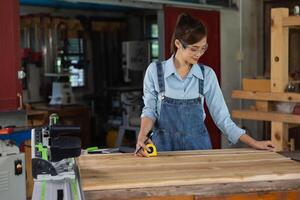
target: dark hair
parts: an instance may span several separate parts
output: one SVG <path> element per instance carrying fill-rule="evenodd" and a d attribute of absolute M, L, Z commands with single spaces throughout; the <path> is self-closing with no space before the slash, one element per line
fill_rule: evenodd
<path fill-rule="evenodd" d="M 207 31 L 205 26 L 202 23 L 202 22 L 192 17 L 188 14 L 186 13 L 182 13 L 182 14 L 178 16 L 175 29 L 173 33 L 172 39 L 171 42 L 171 53 L 176 53 L 177 49 L 175 45 L 175 40 L 177 39 L 187 44 L 193 44 L 198 42 L 202 39 L 207 35 Z"/>

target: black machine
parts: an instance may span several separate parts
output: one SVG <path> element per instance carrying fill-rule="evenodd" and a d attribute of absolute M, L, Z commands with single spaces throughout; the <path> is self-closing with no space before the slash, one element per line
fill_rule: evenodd
<path fill-rule="evenodd" d="M 31 141 L 32 149 L 32 174 L 35 179 L 39 175 L 49 175 L 54 176 L 60 173 L 69 171 L 72 167 L 68 161 L 68 158 L 72 158 L 80 156 L 81 152 L 81 142 L 80 138 L 75 136 L 80 132 L 80 127 L 72 126 L 67 126 L 51 125 L 51 122 L 50 125 L 42 128 L 38 128 L 32 129 L 32 143 Z"/>

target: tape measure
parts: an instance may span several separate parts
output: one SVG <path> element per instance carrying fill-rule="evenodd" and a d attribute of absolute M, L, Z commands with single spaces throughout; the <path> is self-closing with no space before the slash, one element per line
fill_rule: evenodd
<path fill-rule="evenodd" d="M 146 147 L 148 147 L 149 151 L 146 150 L 148 149 L 144 149 L 144 152 L 148 154 L 149 157 L 153 157 L 157 156 L 157 152 L 156 148 L 154 144 L 147 144 Z"/>

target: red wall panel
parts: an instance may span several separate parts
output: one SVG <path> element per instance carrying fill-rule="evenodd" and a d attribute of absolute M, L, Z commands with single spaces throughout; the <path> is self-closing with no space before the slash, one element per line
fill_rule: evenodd
<path fill-rule="evenodd" d="M 16 94 L 21 93 L 21 82 L 17 78 L 17 72 L 20 67 L 20 59 L 19 30 L 19 4 L 18 0 L 12 0 L 6 1 L 2 0 L 0 3 L 0 111 L 4 111 L 15 110 L 19 107 L 19 99 Z"/>
<path fill-rule="evenodd" d="M 167 58 L 171 56 L 170 47 L 172 36 L 176 23 L 177 18 L 180 14 L 184 12 L 188 13 L 192 16 L 200 20 L 205 24 L 207 28 L 208 34 L 207 40 L 208 40 L 209 47 L 206 53 L 200 58 L 199 62 L 209 66 L 214 69 L 220 83 L 220 75 L 221 77 L 220 70 L 220 13 L 217 11 L 210 11 L 195 9 L 166 6 L 164 9 L 165 19 L 165 57 Z M 213 148 L 220 148 L 221 144 L 221 138 L 219 129 L 215 125 L 210 115 L 206 108 L 207 117 L 205 122 L 209 132 L 212 140 Z"/>

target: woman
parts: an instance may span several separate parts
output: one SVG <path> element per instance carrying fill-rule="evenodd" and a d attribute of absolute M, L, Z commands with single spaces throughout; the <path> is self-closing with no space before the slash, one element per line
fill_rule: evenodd
<path fill-rule="evenodd" d="M 235 143 L 239 140 L 256 149 L 271 150 L 274 148 L 270 141 L 257 141 L 246 134 L 244 130 L 239 128 L 231 119 L 215 74 L 210 67 L 198 64 L 199 58 L 204 54 L 208 47 L 207 38 L 207 32 L 205 26 L 199 21 L 186 14 L 183 14 L 178 17 L 176 26 L 171 43 L 171 47 L 173 54 L 168 60 L 161 62 L 151 63 L 146 72 L 144 80 L 144 106 L 141 117 L 141 125 L 136 148 L 136 155 L 141 156 L 146 156 L 148 155 L 139 149 L 146 148 L 145 143 L 148 134 L 153 128 L 153 133 L 152 141 L 148 139 L 147 143 L 154 143 L 158 151 L 192 150 L 207 149 L 212 149 L 210 138 L 204 123 L 205 115 L 203 107 L 204 103 L 204 98 L 215 123 L 218 127 L 227 137 L 231 143 Z"/>

